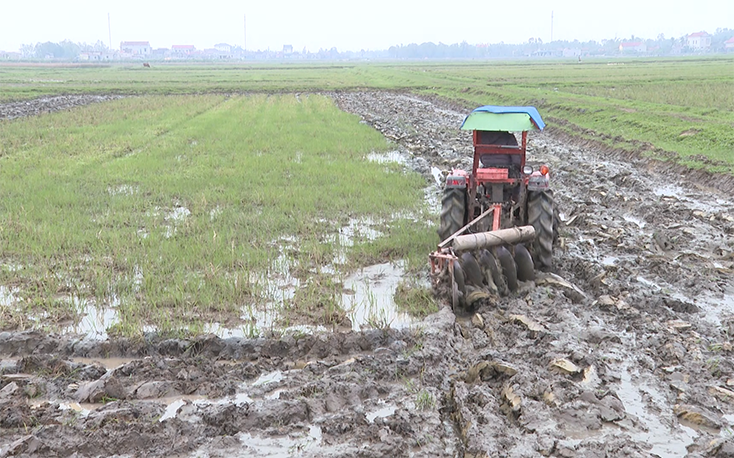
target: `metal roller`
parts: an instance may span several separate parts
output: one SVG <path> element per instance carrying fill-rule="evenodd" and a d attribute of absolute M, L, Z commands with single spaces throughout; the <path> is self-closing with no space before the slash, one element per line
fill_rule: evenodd
<path fill-rule="evenodd" d="M 457 251 L 467 251 L 474 250 L 502 245 L 511 245 L 522 242 L 534 240 L 535 236 L 535 228 L 532 226 L 521 226 L 493 231 L 462 235 L 456 236 L 453 240 L 453 249 Z"/>

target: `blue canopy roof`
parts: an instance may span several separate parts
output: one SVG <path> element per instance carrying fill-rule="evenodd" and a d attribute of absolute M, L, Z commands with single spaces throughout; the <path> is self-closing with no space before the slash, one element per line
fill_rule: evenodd
<path fill-rule="evenodd" d="M 543 130 L 545 125 L 539 113 L 535 107 L 529 106 L 522 107 L 496 106 L 486 105 L 475 109 L 465 119 L 461 127 L 462 130 L 491 130 L 508 131 Z M 498 115 L 511 115 L 509 116 L 496 116 Z"/>

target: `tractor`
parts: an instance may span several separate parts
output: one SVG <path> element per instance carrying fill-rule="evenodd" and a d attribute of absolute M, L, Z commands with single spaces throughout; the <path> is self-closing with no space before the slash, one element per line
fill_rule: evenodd
<path fill-rule="evenodd" d="M 528 132 L 533 130 L 542 131 L 546 125 L 535 107 L 487 106 L 477 107 L 463 121 L 460 129 L 472 131 L 474 152 L 471 172 L 454 168 L 447 177 L 443 192 L 438 233 L 440 240 L 437 250 L 430 254 L 431 272 L 437 286 L 448 283 L 453 308 L 471 308 L 479 299 L 511 293 L 518 288 L 518 281 L 526 281 L 535 279 L 535 268 L 545 271 L 551 270 L 553 265 L 553 246 L 557 236 L 555 209 L 548 165 L 541 165 L 536 169 L 525 162 Z M 521 140 L 519 145 L 513 132 L 521 132 Z"/>

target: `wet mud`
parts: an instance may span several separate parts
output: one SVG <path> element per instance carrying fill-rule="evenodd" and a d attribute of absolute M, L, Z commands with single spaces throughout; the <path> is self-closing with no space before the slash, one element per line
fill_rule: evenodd
<path fill-rule="evenodd" d="M 530 135 L 529 162 L 549 164 L 562 224 L 553 273 L 540 273 L 497 304 L 457 318 L 445 304 L 438 313 L 404 327 L 319 333 L 286 332 L 279 336 L 253 339 L 208 336 L 189 340 L 162 340 L 151 334 L 143 342 L 118 339 L 99 341 L 72 335 L 52 336 L 34 332 L 0 334 L 0 456 L 268 456 L 627 457 L 734 456 L 734 369 L 731 336 L 734 332 L 734 203 L 728 195 L 705 190 L 657 171 L 640 159 L 616 157 L 589 147 L 573 146 L 550 133 Z M 471 166 L 471 138 L 457 129 L 467 110 L 406 94 L 365 92 L 332 94 L 337 104 L 392 139 L 410 167 L 425 175 L 430 202 L 437 202 L 442 169 Z"/>

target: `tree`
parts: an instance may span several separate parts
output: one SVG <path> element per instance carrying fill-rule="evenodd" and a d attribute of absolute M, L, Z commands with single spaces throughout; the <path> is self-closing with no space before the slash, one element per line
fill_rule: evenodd
<path fill-rule="evenodd" d="M 36 44 L 34 52 L 34 57 L 39 59 L 52 58 L 62 58 L 64 54 L 64 49 L 58 43 L 46 42 Z"/>
<path fill-rule="evenodd" d="M 24 59 L 25 58 L 33 58 L 35 53 L 35 45 L 31 44 L 22 44 L 20 48 L 20 51 Z"/>

